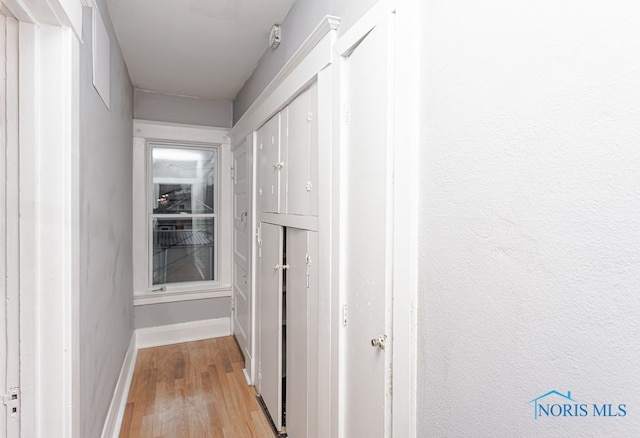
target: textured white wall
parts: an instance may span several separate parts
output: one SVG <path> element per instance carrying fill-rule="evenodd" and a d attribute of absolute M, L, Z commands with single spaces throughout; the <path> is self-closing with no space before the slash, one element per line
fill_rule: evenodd
<path fill-rule="evenodd" d="M 608 2 L 552 0 L 532 1 L 426 1 L 422 16 L 422 143 L 421 147 L 418 437 L 500 437 L 529 436 L 631 437 L 640 434 L 640 136 L 640 8 L 635 1 Z M 567 392 L 579 403 L 626 403 L 628 414 L 623 418 L 595 418 L 591 416 L 580 418 L 533 418 L 533 407 L 528 401 L 552 389 Z"/>
<path fill-rule="evenodd" d="M 133 329 L 132 228 L 132 122 L 133 90 L 102 0 L 98 0 L 111 40 L 111 106 L 109 111 L 92 85 L 91 10 L 84 7 L 83 40 L 80 51 L 80 285 L 80 352 L 80 405 L 81 438 L 98 438 L 102 429 Z"/>

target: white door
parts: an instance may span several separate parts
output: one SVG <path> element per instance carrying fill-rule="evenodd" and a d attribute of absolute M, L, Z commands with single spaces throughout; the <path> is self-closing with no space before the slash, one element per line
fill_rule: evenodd
<path fill-rule="evenodd" d="M 390 94 L 388 66 L 390 62 L 388 24 L 381 24 L 374 28 L 360 43 L 345 60 L 348 121 L 345 125 L 347 141 L 343 151 L 344 167 L 344 204 L 346 211 L 342 242 L 344 258 L 343 264 L 345 309 L 344 344 L 342 392 L 344 407 L 344 438 L 372 438 L 388 436 L 390 412 L 391 309 L 392 227 L 391 171 L 393 163 L 389 124 L 390 116 Z"/>
<path fill-rule="evenodd" d="M 318 239 L 318 233 L 294 228 L 286 228 L 286 235 L 286 315 L 286 427 L 288 436 L 292 438 L 312 438 L 317 430 L 313 422 L 317 409 L 317 371 L 314 367 L 317 363 L 317 330 L 317 289 L 318 280 L 316 275 Z"/>
<path fill-rule="evenodd" d="M 252 315 L 251 278 L 251 262 L 250 258 L 252 238 L 251 209 L 252 177 L 251 154 L 253 149 L 252 134 L 232 151 L 233 169 L 233 295 L 233 325 L 234 335 L 243 353 L 245 360 L 245 367 L 250 373 L 253 380 L 252 369 L 253 354 L 252 341 Z"/>
<path fill-rule="evenodd" d="M 259 260 L 260 272 L 259 276 L 258 309 L 259 345 L 258 354 L 258 391 L 264 402 L 277 429 L 281 430 L 283 424 L 282 411 L 282 361 L 283 341 L 282 337 L 283 307 L 283 296 L 282 292 L 283 282 L 283 227 L 264 223 L 260 223 L 260 232 Z"/>
<path fill-rule="evenodd" d="M 7 396 L 6 404 L 0 408 L 0 436 L 18 437 L 20 432 L 19 347 L 19 287 L 18 282 L 19 268 L 18 261 L 19 257 L 18 176 L 17 172 L 18 166 L 18 55 L 17 22 L 0 4 L 0 72 L 2 72 L 0 82 L 0 158 L 0 233 L 0 298 L 2 302 L 2 312 L 0 312 L 0 396 Z"/>

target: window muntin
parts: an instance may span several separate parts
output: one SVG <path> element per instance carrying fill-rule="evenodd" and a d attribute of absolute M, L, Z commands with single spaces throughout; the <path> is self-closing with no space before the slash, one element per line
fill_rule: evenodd
<path fill-rule="evenodd" d="M 218 176 L 218 150 L 214 147 L 198 147 L 149 143 L 150 164 L 149 229 L 150 236 L 149 243 L 149 285 L 156 291 L 158 286 L 164 286 L 159 290 L 166 290 L 167 286 L 198 282 L 215 282 L 217 278 L 217 198 Z"/>

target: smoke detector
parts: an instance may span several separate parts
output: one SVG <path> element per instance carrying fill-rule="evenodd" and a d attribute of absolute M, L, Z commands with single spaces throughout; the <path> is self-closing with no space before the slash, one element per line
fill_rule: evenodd
<path fill-rule="evenodd" d="M 274 50 L 280 45 L 281 39 L 281 26 L 276 24 L 274 24 L 271 29 L 269 35 L 269 44 L 272 50 Z"/>

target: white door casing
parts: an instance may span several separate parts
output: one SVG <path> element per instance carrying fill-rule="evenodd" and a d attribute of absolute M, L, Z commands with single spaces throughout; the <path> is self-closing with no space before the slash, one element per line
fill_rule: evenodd
<path fill-rule="evenodd" d="M 246 140 L 235 148 L 232 152 L 233 174 L 233 192 L 232 196 L 233 208 L 233 277 L 232 281 L 233 293 L 233 333 L 240 347 L 245 359 L 245 368 L 250 370 L 253 359 L 252 337 L 252 328 L 251 263 L 250 257 L 252 240 L 252 199 L 252 168 L 251 164 L 252 136 L 248 136 Z"/>
<path fill-rule="evenodd" d="M 389 437 L 391 424 L 391 335 L 393 238 L 393 198 L 392 173 L 393 167 L 390 92 L 391 75 L 390 24 L 383 20 L 366 35 L 343 60 L 345 96 L 344 132 L 347 138 L 342 151 L 343 210 L 342 239 L 344 316 L 341 383 L 342 391 L 342 437 Z"/>

